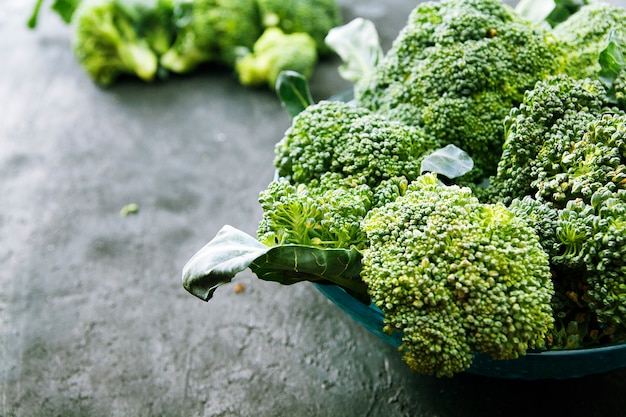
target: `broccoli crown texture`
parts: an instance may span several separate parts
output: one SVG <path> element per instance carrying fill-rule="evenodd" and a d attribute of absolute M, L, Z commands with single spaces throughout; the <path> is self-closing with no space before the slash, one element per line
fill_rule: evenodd
<path fill-rule="evenodd" d="M 623 130 L 621 117 L 611 117 L 611 113 L 620 112 L 614 107 L 610 107 L 605 89 L 599 81 L 588 79 L 575 79 L 569 76 L 558 75 L 539 82 L 525 94 L 523 102 L 511 111 L 505 120 L 505 141 L 502 147 L 502 156 L 497 167 L 497 173 L 492 179 L 492 193 L 498 195 L 498 200 L 508 204 L 512 199 L 539 193 L 548 200 L 565 202 L 573 195 L 589 194 L 588 188 L 595 180 L 617 182 L 621 181 L 619 173 L 615 171 L 615 179 L 598 177 L 604 173 L 608 174 L 620 165 L 614 157 L 618 149 L 607 150 L 608 155 L 598 155 L 594 151 L 611 146 L 613 132 Z M 600 145 L 603 140 L 610 140 L 604 145 Z M 604 113 L 607 118 L 602 122 Z"/>
<path fill-rule="evenodd" d="M 293 33 L 297 32 L 309 34 L 314 40 L 320 54 L 325 54 L 331 52 L 324 40 L 329 31 L 333 28 L 341 24 L 341 11 L 337 0 L 293 0 L 289 1 L 277 0 L 256 0 L 259 10 L 262 23 L 265 27 L 278 27 L 286 33 Z"/>
<path fill-rule="evenodd" d="M 422 127 L 445 143 L 452 143 L 469 153 L 475 162 L 474 176 L 480 177 L 494 173 L 503 139 L 502 122 L 511 108 L 522 100 L 524 91 L 532 87 L 536 81 L 561 70 L 560 49 L 548 31 L 538 27 L 523 19 L 511 8 L 498 0 L 443 0 L 439 2 L 422 2 L 412 11 L 406 24 L 381 62 L 375 68 L 372 75 L 361 80 L 355 85 L 355 96 L 358 104 L 386 115 L 391 119 Z"/>
<path fill-rule="evenodd" d="M 359 224 L 372 207 L 373 189 L 353 178 L 344 178 L 337 174 L 328 173 L 308 184 L 291 184 L 287 179 L 279 178 L 270 183 L 267 189 L 260 193 L 259 201 L 264 213 L 257 230 L 259 241 L 269 246 L 280 244 L 298 244 L 321 247 L 355 247 L 361 249 L 365 244 L 365 235 Z"/>
<path fill-rule="evenodd" d="M 261 35 L 263 30 L 260 21 L 258 9 L 254 0 L 177 0 L 174 5 L 174 17 L 177 28 L 177 34 L 171 47 L 161 58 L 160 62 L 162 66 L 173 72 L 182 73 L 190 72 L 203 63 L 214 62 L 233 67 L 239 55 L 239 48 L 251 50 L 255 42 Z"/>
<path fill-rule="evenodd" d="M 626 39 L 626 28 L 624 24 L 626 20 L 626 8 L 601 3 L 591 3 L 580 8 L 581 9 L 564 22 L 558 25 L 552 30 L 556 39 L 563 43 L 565 64 L 568 75 L 578 78 L 584 78 L 588 77 L 598 79 L 601 68 L 598 59 L 600 52 L 608 46 L 609 36 L 612 31 L 617 31 L 622 39 Z"/>
<path fill-rule="evenodd" d="M 363 252 L 362 276 L 367 285 L 373 301 L 385 314 L 385 322 L 388 329 L 402 331 L 404 358 L 413 370 L 427 374 L 450 376 L 469 367 L 475 352 L 487 353 L 496 359 L 509 359 L 525 354 L 527 349 L 542 347 L 553 322 L 550 303 L 553 291 L 547 254 L 543 250 L 533 229 L 522 218 L 517 217 L 502 204 L 483 204 L 476 199 L 469 188 L 441 185 L 433 174 L 425 174 L 409 185 L 405 194 L 394 201 L 372 210 L 367 215 L 362 225 L 370 245 Z"/>
<path fill-rule="evenodd" d="M 96 83 L 103 86 L 111 85 L 121 74 L 133 74 L 146 81 L 152 81 L 156 76 L 158 68 L 158 58 L 151 46 L 145 33 L 151 33 L 152 26 L 147 24 L 148 17 L 138 21 L 137 16 L 157 16 L 153 13 L 156 9 L 149 12 L 135 13 L 134 7 L 142 7 L 141 3 L 135 2 L 127 5 L 117 0 L 85 0 L 77 8 L 72 21 L 73 25 L 72 45 L 74 53 L 81 66 Z"/>
<path fill-rule="evenodd" d="M 573 320 L 580 321 L 580 317 L 586 317 L 585 322 L 595 320 L 613 329 L 617 328 L 623 331 L 626 327 L 626 268 L 623 263 L 626 258 L 626 190 L 602 186 L 593 192 L 588 202 L 580 198 L 569 200 L 565 206 L 560 208 L 549 202 L 534 199 L 528 196 L 514 200 L 508 208 L 519 216 L 524 216 L 539 235 L 545 252 L 549 254 L 550 261 L 553 271 L 553 282 L 559 287 L 568 288 L 569 295 L 576 294 L 575 301 L 579 308 L 583 302 L 589 310 L 573 309 L 578 315 L 578 320 L 573 314 L 567 314 L 569 323 Z M 565 313 L 573 307 L 570 302 L 563 306 L 555 307 L 555 313 Z M 587 330 L 587 334 L 580 334 L 593 342 L 598 336 Z M 590 311 L 595 317 L 586 316 Z M 578 339 L 579 343 L 585 343 L 584 339 Z M 596 332 L 602 330 L 603 326 L 599 326 Z"/>
<path fill-rule="evenodd" d="M 275 151 L 275 162 L 279 176 L 284 177 L 295 183 L 307 183 L 327 172 L 338 173 L 346 177 L 352 176 L 363 178 L 365 183 L 373 187 L 384 181 L 400 175 L 413 180 L 420 174 L 420 167 L 423 157 L 441 146 L 437 140 L 425 134 L 420 128 L 389 120 L 384 116 L 350 104 L 336 101 L 321 101 L 308 107 L 296 116 L 282 139 L 277 143 Z"/>
<path fill-rule="evenodd" d="M 255 42 L 253 51 L 238 59 L 235 65 L 235 69 L 239 77 L 241 84 L 251 86 L 266 84 L 271 88 L 275 87 L 278 76 L 282 71 L 288 70 L 295 71 L 308 78 L 313 74 L 317 62 L 318 56 L 315 42 L 309 34 L 302 32 L 287 34 L 277 27 L 271 27 L 266 29 L 259 39 Z"/>

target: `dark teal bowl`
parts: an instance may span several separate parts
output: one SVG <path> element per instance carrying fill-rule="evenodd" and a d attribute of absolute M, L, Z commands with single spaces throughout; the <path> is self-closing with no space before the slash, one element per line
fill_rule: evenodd
<path fill-rule="evenodd" d="M 482 376 L 512 379 L 534 380 L 543 379 L 568 379 L 607 372 L 626 367 L 626 343 L 600 347 L 568 350 L 538 351 L 529 352 L 524 356 L 511 360 L 493 360 L 488 355 L 476 354 L 472 366 L 465 372 Z M 314 284 L 321 293 L 368 330 L 387 343 L 395 347 L 400 347 L 402 335 L 398 332 L 388 336 L 383 330 L 384 313 L 373 304 L 367 305 L 362 303 L 348 294 L 340 287 L 333 285 Z"/>

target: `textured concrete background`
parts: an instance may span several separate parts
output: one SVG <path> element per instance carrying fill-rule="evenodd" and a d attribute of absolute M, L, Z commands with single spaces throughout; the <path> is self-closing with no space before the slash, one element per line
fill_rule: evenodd
<path fill-rule="evenodd" d="M 358 326 L 308 284 L 285 287 L 259 281 L 245 272 L 238 278 L 247 288 L 238 294 L 228 285 L 208 304 L 183 291 L 179 275 L 185 261 L 226 223 L 254 234 L 261 214 L 256 197 L 272 178 L 273 147 L 290 122 L 273 93 L 242 88 L 229 72 L 217 72 L 173 79 L 153 85 L 127 80 L 107 90 L 97 88 L 78 67 L 70 50 L 68 28 L 47 11 L 34 33 L 23 25 L 35 0 L 2 0 L 0 20 L 0 416 L 256 416 L 561 416 L 622 416 L 626 405 L 626 370 L 569 381 L 510 381 L 463 375 L 450 379 L 436 379 L 410 373 L 396 351 Z M 374 20 L 387 48 L 416 2 L 409 1 L 342 0 L 345 20 L 360 16 Z M 337 75 L 337 61 L 331 59 L 320 66 L 311 85 L 316 101 L 348 87 Z M 118 211 L 129 202 L 139 204 L 138 214 L 122 218 Z"/>

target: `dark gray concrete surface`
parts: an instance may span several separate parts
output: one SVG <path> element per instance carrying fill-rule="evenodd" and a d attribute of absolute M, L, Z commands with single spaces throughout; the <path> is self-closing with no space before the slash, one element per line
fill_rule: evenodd
<path fill-rule="evenodd" d="M 410 373 L 395 350 L 362 329 L 308 284 L 285 287 L 258 281 L 249 273 L 238 276 L 246 291 L 237 294 L 230 285 L 220 289 L 210 304 L 200 301 L 181 289 L 181 266 L 226 223 L 254 234 L 261 214 L 256 197 L 272 178 L 273 147 L 290 122 L 272 92 L 242 88 L 228 71 L 205 73 L 151 85 L 128 79 L 107 90 L 95 87 L 78 66 L 70 50 L 69 31 L 54 14 L 44 13 L 37 31 L 28 31 L 24 25 L 34 0 L 2 0 L 0 16 L 0 416 L 207 416 L 346 416 L 622 416 L 626 407 L 626 370 L 567 381 L 512 381 L 461 375 L 452 379 L 437 379 Z M 346 21 L 358 15 L 374 20 L 387 47 L 416 3 L 409 1 L 342 1 Z M 311 84 L 316 101 L 348 87 L 337 75 L 337 60 L 322 62 Z M 128 203 L 138 203 L 139 213 L 122 218 L 118 211 Z"/>

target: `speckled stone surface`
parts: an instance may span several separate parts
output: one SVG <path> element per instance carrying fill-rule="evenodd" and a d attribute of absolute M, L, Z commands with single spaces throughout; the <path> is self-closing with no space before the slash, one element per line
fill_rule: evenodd
<path fill-rule="evenodd" d="M 256 197 L 272 178 L 273 147 L 290 122 L 272 91 L 244 89 L 227 71 L 216 71 L 149 84 L 128 79 L 106 90 L 94 86 L 77 64 L 69 46 L 70 32 L 55 15 L 45 11 L 35 32 L 24 27 L 34 1 L 2 0 L 0 16 L 0 417 L 85 416 L 321 417 L 478 416 L 622 416 L 626 405 L 626 370 L 572 380 L 523 382 L 463 375 L 447 380 L 411 374 L 396 351 L 364 330 L 308 284 L 285 287 L 259 281 L 245 272 L 237 279 L 246 289 L 237 293 L 232 285 L 221 288 L 209 304 L 186 294 L 180 283 L 181 268 L 189 257 L 227 223 L 253 234 L 261 214 Z M 345 21 L 360 15 L 375 21 L 387 49 L 416 2 L 341 0 Z M 337 74 L 337 60 L 323 61 L 311 82 L 315 100 L 329 97 L 349 86 Z M 138 213 L 121 218 L 119 211 L 130 202 L 139 205 Z"/>

